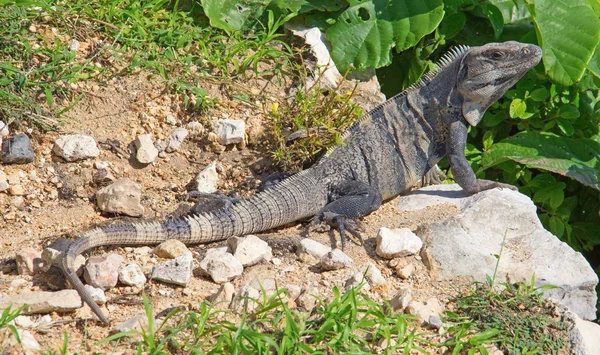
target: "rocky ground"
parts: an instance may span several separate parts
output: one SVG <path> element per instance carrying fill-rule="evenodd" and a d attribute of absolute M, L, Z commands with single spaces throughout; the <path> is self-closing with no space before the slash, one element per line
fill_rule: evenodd
<path fill-rule="evenodd" d="M 33 162 L 25 164 L 4 164 L 1 168 L 7 187 L 0 195 L 1 266 L 0 283 L 0 298 L 31 292 L 52 291 L 65 286 L 59 272 L 44 273 L 36 271 L 34 275 L 17 268 L 15 257 L 20 254 L 35 260 L 36 254 L 60 238 L 71 238 L 95 225 L 129 219 L 121 214 L 103 212 L 97 206 L 95 192 L 115 180 L 125 178 L 137 183 L 141 192 L 141 205 L 133 208 L 146 219 L 163 219 L 187 209 L 190 204 L 183 201 L 187 191 L 193 189 L 197 173 L 216 160 L 217 188 L 224 192 L 234 191 L 243 197 L 254 193 L 266 176 L 276 170 L 266 142 L 262 107 L 285 96 L 285 90 L 263 80 L 240 84 L 256 99 L 249 104 L 231 99 L 214 84 L 211 94 L 219 98 L 219 103 L 203 117 L 189 117 L 180 109 L 177 97 L 163 94 L 161 83 L 140 74 L 133 78 L 115 79 L 106 86 L 80 84 L 80 89 L 87 94 L 68 114 L 68 118 L 58 132 L 29 134 L 35 157 Z M 259 235 L 272 249 L 272 259 L 244 268 L 243 275 L 232 280 L 235 291 L 252 280 L 276 279 L 279 285 L 293 285 L 303 291 L 312 288 L 325 297 L 334 285 L 344 287 L 347 279 L 371 261 L 387 280 L 368 291 L 375 299 L 390 298 L 402 287 L 410 286 L 414 300 L 426 301 L 435 296 L 444 303 L 455 291 L 455 285 L 432 282 L 418 256 L 387 260 L 375 255 L 375 238 L 380 227 L 407 227 L 413 229 L 422 224 L 440 220 L 455 212 L 456 207 L 433 208 L 417 213 L 396 211 L 391 202 L 365 219 L 364 246 L 350 242 L 344 252 L 354 261 L 351 267 L 328 271 L 315 267 L 314 257 L 297 256 L 299 241 L 308 234 L 303 223 Z M 216 292 L 221 286 L 199 272 L 199 259 L 207 248 L 226 245 L 222 242 L 213 245 L 190 247 L 194 261 L 194 275 L 183 287 L 153 280 L 137 286 L 120 285 L 106 291 L 107 305 L 103 307 L 115 325 L 143 313 L 141 292 L 145 292 L 156 312 L 173 306 L 197 307 L 199 302 Z M 93 343 L 107 336 L 111 329 L 96 321 L 89 308 L 85 306 L 74 312 L 51 312 L 47 315 L 33 315 L 20 320 L 22 328 L 30 330 L 42 349 L 58 349 L 65 329 L 69 335 L 69 351 L 88 351 Z M 150 164 L 140 164 L 138 155 L 128 153 L 137 136 L 147 134 L 163 141 L 178 127 L 185 127 L 189 134 L 175 152 L 163 153 Z M 72 132 L 93 137 L 99 149 L 96 157 L 75 157 L 71 163 L 63 157 L 66 153 L 53 150 L 58 138 Z M 126 262 L 136 262 L 144 271 L 167 260 L 152 253 L 150 249 L 114 246 L 93 251 L 90 255 L 101 255 L 107 252 L 117 254 Z M 220 119 L 243 120 L 246 124 L 244 142 L 225 146 L 218 143 L 217 129 L 210 126 Z M 326 246 L 338 243 L 336 233 L 311 232 L 310 237 Z M 28 129 L 24 127 L 11 127 L 10 136 Z M 97 154 L 91 149 L 84 149 L 84 154 Z M 40 268 L 45 271 L 48 267 L 42 264 Z"/>

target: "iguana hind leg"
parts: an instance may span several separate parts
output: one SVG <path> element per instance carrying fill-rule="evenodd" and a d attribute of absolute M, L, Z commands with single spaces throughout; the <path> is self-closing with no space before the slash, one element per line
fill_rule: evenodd
<path fill-rule="evenodd" d="M 360 239 L 360 234 L 358 230 L 362 227 L 357 218 L 363 217 L 376 210 L 381 206 L 382 200 L 381 196 L 379 192 L 364 182 L 356 181 L 349 181 L 334 187 L 330 194 L 330 202 L 314 218 L 313 223 L 325 223 L 339 229 L 340 235 L 343 250 L 346 244 L 346 230 Z"/>
<path fill-rule="evenodd" d="M 197 200 L 196 204 L 191 208 L 191 212 L 195 214 L 208 213 L 217 210 L 224 209 L 228 209 L 235 203 L 240 201 L 240 199 L 236 197 L 230 197 L 225 195 L 219 194 L 204 193 L 197 191 L 190 191 L 186 196 L 186 201 L 193 199 Z"/>

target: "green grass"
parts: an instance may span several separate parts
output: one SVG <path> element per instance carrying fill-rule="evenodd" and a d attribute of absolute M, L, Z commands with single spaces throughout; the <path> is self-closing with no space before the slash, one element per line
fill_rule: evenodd
<path fill-rule="evenodd" d="M 140 1 L 100 0 L 92 2 L 76 0 L 39 2 L 32 6 L 0 5 L 0 82 L 0 119 L 48 130 L 58 125 L 61 114 L 70 109 L 86 92 L 74 85 L 83 81 L 93 80 L 102 84 L 114 77 L 133 74 L 143 70 L 162 78 L 166 91 L 180 94 L 186 107 L 191 110 L 205 109 L 216 103 L 202 86 L 203 81 L 210 80 L 228 83 L 237 77 L 252 75 L 278 75 L 288 68 L 291 52 L 289 46 L 280 40 L 279 28 L 288 18 L 275 19 L 271 13 L 262 29 L 247 35 L 228 33 L 211 28 L 197 2 L 191 2 L 185 9 L 176 2 L 161 0 Z M 78 52 L 70 49 L 73 40 L 79 41 L 84 48 Z M 259 62 L 270 63 L 267 70 L 260 70 Z"/>
<path fill-rule="evenodd" d="M 334 287 L 333 298 L 325 302 L 319 299 L 316 309 L 311 313 L 303 312 L 289 308 L 282 299 L 285 291 L 281 290 L 269 298 L 263 297 L 260 301 L 248 300 L 259 304 L 256 310 L 237 317 L 229 311 L 217 311 L 209 303 L 203 302 L 197 312 L 175 311 L 168 316 L 175 324 L 170 326 L 168 321 L 163 321 L 162 325 L 151 337 L 153 324 L 147 331 L 140 333 L 142 340 L 138 345 L 138 354 L 159 354 L 165 351 L 198 354 L 316 354 L 349 353 L 372 354 L 378 353 L 393 354 L 420 349 L 416 344 L 418 336 L 409 324 L 412 317 L 407 315 L 387 314 L 384 306 L 370 300 L 354 288 L 344 294 Z M 385 349 L 378 349 L 376 345 L 380 339 L 395 339 L 397 343 L 391 342 Z M 129 332 L 113 335 L 100 343 L 104 343 L 120 339 L 133 334 Z M 146 302 L 147 313 L 151 320 L 151 310 Z"/>
<path fill-rule="evenodd" d="M 285 297 L 287 291 L 283 288 L 270 297 L 262 296 L 258 300 L 248 299 L 248 303 L 255 303 L 255 310 L 235 314 L 228 310 L 219 310 L 208 302 L 201 302 L 197 311 L 174 310 L 158 323 L 153 320 L 151 306 L 144 295 L 144 302 L 148 324 L 143 330 L 119 333 L 108 337 L 94 345 L 91 350 L 98 354 L 110 349 L 116 350 L 123 344 L 135 344 L 137 354 L 315 354 L 391 354 L 428 353 L 432 349 L 445 347 L 455 354 L 487 354 L 489 345 L 494 345 L 507 354 L 556 354 L 565 346 L 566 324 L 556 320 L 540 292 L 530 284 L 519 283 L 515 285 L 505 284 L 504 291 L 495 291 L 487 285 L 475 284 L 461 292 L 455 299 L 456 311 L 445 313 L 444 324 L 445 331 L 440 334 L 421 330 L 413 316 L 391 312 L 386 302 L 374 302 L 357 288 L 353 288 L 344 293 L 334 287 L 328 299 L 316 299 L 316 307 L 310 312 L 288 307 Z M 5 310 L 0 319 L 0 340 L 17 331 L 9 322 L 21 313 L 20 309 L 15 311 Z M 46 349 L 44 354 L 69 354 L 75 351 L 69 344 L 69 336 L 65 331 L 62 346 L 56 351 Z"/>
<path fill-rule="evenodd" d="M 534 277 L 529 284 L 520 282 L 515 284 L 504 283 L 503 291 L 494 291 L 490 284 L 473 284 L 470 288 L 463 290 L 455 300 L 457 308 L 455 312 L 447 312 L 446 322 L 452 324 L 447 330 L 453 334 L 453 339 L 445 344 L 454 348 L 454 353 L 485 353 L 485 344 L 494 344 L 501 350 L 509 354 L 556 354 L 564 347 L 567 336 L 567 324 L 554 317 L 552 308 L 544 298 L 540 288 L 534 288 Z"/>

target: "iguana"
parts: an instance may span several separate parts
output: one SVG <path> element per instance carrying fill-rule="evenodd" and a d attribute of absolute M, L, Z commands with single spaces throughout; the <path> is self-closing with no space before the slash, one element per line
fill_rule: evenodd
<path fill-rule="evenodd" d="M 366 215 L 379 208 L 383 201 L 390 199 L 409 189 L 429 172 L 444 155 L 448 156 L 454 179 L 469 194 L 497 187 L 515 189 L 512 185 L 477 179 L 465 156 L 468 127 L 479 123 L 488 107 L 497 100 L 529 70 L 541 60 L 541 50 L 538 46 L 511 41 L 503 43 L 492 43 L 477 47 L 457 46 L 441 58 L 436 69 L 427 74 L 417 83 L 374 109 L 354 124 L 343 136 L 343 143 L 327 153 L 312 167 L 288 178 L 247 199 L 235 201 L 220 209 L 212 212 L 188 215 L 163 222 L 142 222 L 100 227 L 83 233 L 68 249 L 62 263 L 65 275 L 81 296 L 103 322 L 110 323 L 84 288 L 74 269 L 75 257 L 94 247 L 110 245 L 146 245 L 157 244 L 168 239 L 177 239 L 186 244 L 206 243 L 262 231 L 314 216 L 317 221 L 326 222 L 338 228 L 344 245 L 346 239 L 345 230 L 352 231 L 351 221 Z"/>

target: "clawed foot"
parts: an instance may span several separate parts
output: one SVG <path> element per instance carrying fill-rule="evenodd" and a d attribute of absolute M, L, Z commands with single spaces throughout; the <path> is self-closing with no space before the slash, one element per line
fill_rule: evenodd
<path fill-rule="evenodd" d="M 235 203 L 239 202 L 241 200 L 236 197 L 229 197 L 225 195 L 205 193 L 197 191 L 191 191 L 186 195 L 185 199 L 186 201 L 194 199 L 194 200 L 198 200 L 192 208 L 191 211 L 196 214 L 200 214 L 222 209 L 228 209 Z"/>
<path fill-rule="evenodd" d="M 360 232 L 365 232 L 365 227 L 363 223 L 356 219 L 348 219 L 342 215 L 326 211 L 314 217 L 314 218 L 311 224 L 316 227 L 318 231 L 326 231 L 333 227 L 339 230 L 342 247 L 342 251 L 345 247 L 347 238 L 346 235 L 347 231 L 360 241 L 360 245 L 363 245 L 363 240 Z"/>

